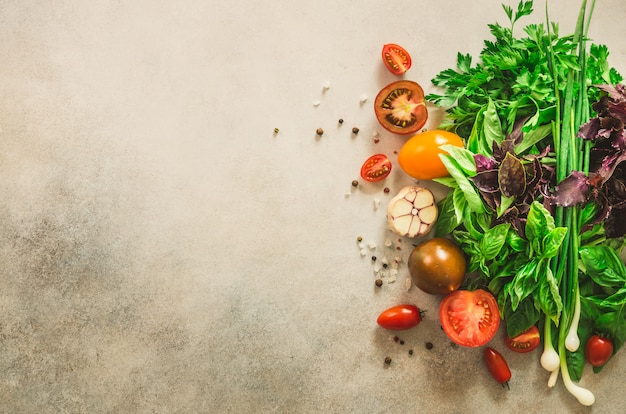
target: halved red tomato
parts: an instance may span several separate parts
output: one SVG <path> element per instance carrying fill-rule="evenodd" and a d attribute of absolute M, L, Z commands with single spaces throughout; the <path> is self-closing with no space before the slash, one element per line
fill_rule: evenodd
<path fill-rule="evenodd" d="M 500 324 L 500 316 L 496 300 L 492 294 L 482 289 L 472 291 L 464 290 L 457 290 L 445 296 L 440 305 L 439 314 L 443 330 L 452 341 L 460 345 L 470 347 L 478 347 L 486 344 L 495 336 Z"/>
<path fill-rule="evenodd" d="M 540 336 L 539 329 L 534 325 L 530 327 L 530 328 L 518 335 L 513 338 L 509 338 L 508 333 L 505 338 L 505 343 L 507 347 L 513 351 L 520 353 L 527 353 L 537 348 L 540 343 Z"/>
<path fill-rule="evenodd" d="M 389 71 L 395 75 L 400 75 L 406 72 L 411 67 L 412 61 L 411 57 L 407 51 L 402 47 L 396 44 L 384 44 L 382 51 L 382 58 L 385 65 Z"/>
<path fill-rule="evenodd" d="M 421 86 L 415 82 L 407 80 L 402 80 L 393 82 L 382 89 L 376 97 L 374 104 L 374 108 L 377 119 L 383 128 L 393 133 L 403 135 L 414 134 L 424 126 L 428 118 L 428 114 L 425 102 L 424 92 Z"/>
<path fill-rule="evenodd" d="M 375 154 L 368 158 L 364 163 L 361 168 L 360 174 L 363 179 L 370 182 L 374 182 L 381 181 L 389 175 L 391 171 L 392 165 L 387 156 L 383 154 Z"/>

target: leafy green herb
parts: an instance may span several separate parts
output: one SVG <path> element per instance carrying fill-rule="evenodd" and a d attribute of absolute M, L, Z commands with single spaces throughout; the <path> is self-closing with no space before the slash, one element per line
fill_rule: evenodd
<path fill-rule="evenodd" d="M 514 33 L 515 23 L 532 12 L 533 2 L 521 0 L 516 9 L 503 4 L 510 26 L 488 25 L 493 39 L 486 40 L 477 60 L 468 54 L 458 53 L 456 67 L 441 71 L 431 80 L 442 92 L 426 95 L 428 100 L 447 109 L 446 116 L 439 127 L 455 132 L 465 139 L 465 149 L 446 148 L 449 153 L 440 156 L 451 177 L 438 181 L 452 189 L 440 206 L 443 218 L 437 228 L 437 235 L 451 233 L 469 257 L 469 271 L 478 274 L 476 284 L 488 288 L 496 297 L 509 335 L 513 337 L 536 323 L 543 324 L 545 352 L 558 350 L 558 362 L 566 387 L 585 405 L 593 404 L 593 396 L 589 391 L 573 386 L 570 380 L 581 380 L 585 358 L 576 336 L 584 343 L 591 335 L 598 332 L 612 339 L 616 350 L 622 347 L 626 338 L 626 268 L 619 255 L 626 242 L 626 221 L 617 219 L 626 213 L 626 86 L 619 85 L 623 77 L 608 64 L 609 50 L 603 45 L 588 44 L 587 26 L 591 12 L 587 15 L 587 1 L 583 0 L 574 34 L 561 37 L 557 23 L 528 24 L 519 38 Z"/>

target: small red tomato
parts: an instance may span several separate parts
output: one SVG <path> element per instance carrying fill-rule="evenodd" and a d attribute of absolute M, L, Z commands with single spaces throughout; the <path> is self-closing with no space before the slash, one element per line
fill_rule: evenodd
<path fill-rule="evenodd" d="M 485 350 L 485 362 L 490 372 L 495 380 L 502 385 L 506 384 L 508 388 L 508 382 L 511 378 L 511 372 L 506 361 L 502 355 L 498 351 L 488 346 Z"/>
<path fill-rule="evenodd" d="M 385 65 L 388 70 L 395 75 L 400 75 L 406 72 L 412 66 L 412 59 L 408 52 L 402 47 L 396 44 L 384 44 L 382 51 L 382 58 Z"/>
<path fill-rule="evenodd" d="M 421 313 L 417 306 L 408 304 L 403 304 L 392 307 L 382 312 L 378 317 L 377 322 L 382 328 L 390 330 L 405 330 L 417 326 L 421 321 Z"/>
<path fill-rule="evenodd" d="M 515 337 L 511 339 L 507 334 L 505 338 L 505 343 L 507 347 L 513 351 L 520 353 L 527 353 L 535 349 L 540 343 L 540 336 L 539 329 L 533 325 L 527 330 Z"/>
<path fill-rule="evenodd" d="M 591 336 L 587 342 L 585 349 L 585 355 L 588 362 L 595 367 L 600 367 L 607 363 L 613 353 L 613 342 L 608 338 L 602 337 L 596 334 L 596 335 Z"/>
<path fill-rule="evenodd" d="M 364 163 L 361 168 L 360 174 L 363 179 L 370 182 L 374 182 L 381 181 L 389 175 L 391 171 L 392 165 L 386 155 L 382 154 L 375 154 L 368 158 Z"/>

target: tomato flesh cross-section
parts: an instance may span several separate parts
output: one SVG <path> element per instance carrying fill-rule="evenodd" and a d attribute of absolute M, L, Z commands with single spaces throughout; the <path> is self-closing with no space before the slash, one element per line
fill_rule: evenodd
<path fill-rule="evenodd" d="M 440 322 L 445 333 L 453 342 L 466 347 L 478 347 L 486 344 L 495 336 L 500 324 L 499 310 L 495 298 L 488 291 L 478 289 L 473 291 L 457 290 L 447 295 L 441 302 L 439 312 Z"/>
<path fill-rule="evenodd" d="M 376 97 L 374 104 L 375 113 L 378 120 L 382 127 L 391 132 L 402 135 L 414 134 L 424 126 L 428 117 L 423 90 L 420 85 L 415 82 L 406 80 L 393 82 L 382 89 Z"/>

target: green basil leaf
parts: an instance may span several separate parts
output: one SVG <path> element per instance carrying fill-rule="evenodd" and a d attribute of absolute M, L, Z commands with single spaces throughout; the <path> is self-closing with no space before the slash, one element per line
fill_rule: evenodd
<path fill-rule="evenodd" d="M 439 146 L 439 148 L 447 153 L 457 162 L 458 166 L 462 169 L 466 176 L 472 176 L 476 174 L 476 164 L 474 158 L 474 154 L 468 150 L 454 145 L 447 144 Z"/>
<path fill-rule="evenodd" d="M 524 252 L 528 246 L 528 242 L 515 231 L 509 231 L 507 234 L 507 243 L 511 248 L 513 250 L 517 252 Z"/>
<path fill-rule="evenodd" d="M 605 287 L 622 287 L 626 281 L 626 268 L 615 251 L 610 247 L 602 245 L 586 246 L 580 249 L 580 258 L 585 269 L 585 273 L 595 281 L 599 285 Z"/>
<path fill-rule="evenodd" d="M 526 238 L 530 241 L 537 241 L 541 242 L 546 235 L 555 228 L 554 219 L 546 208 L 542 204 L 537 201 L 533 201 L 528 214 L 525 229 Z"/>
<path fill-rule="evenodd" d="M 466 217 L 466 214 L 469 214 L 469 208 L 467 200 L 465 197 L 464 193 L 460 188 L 456 188 L 452 194 L 453 206 L 457 222 L 460 223 L 464 221 Z"/>
<path fill-rule="evenodd" d="M 517 307 L 521 301 L 533 293 L 537 287 L 536 278 L 537 274 L 538 260 L 532 260 L 518 270 L 514 277 L 513 281 L 511 283 L 511 305 L 512 311 L 516 311 Z"/>
<path fill-rule="evenodd" d="M 496 106 L 493 100 L 489 99 L 487 107 L 484 113 L 484 118 L 483 125 L 485 140 L 485 146 L 488 148 L 493 148 L 493 143 L 501 144 L 504 137 L 504 135 L 500 119 L 497 110 Z"/>
<path fill-rule="evenodd" d="M 547 263 L 542 269 L 541 273 L 538 277 L 539 290 L 538 301 L 540 307 L 546 316 L 548 317 L 558 326 L 562 309 L 563 309 L 562 299 L 560 295 L 558 283 Z"/>
<path fill-rule="evenodd" d="M 439 154 L 439 156 L 449 173 L 457 182 L 466 199 L 471 211 L 478 213 L 485 212 L 485 207 L 481 198 L 476 189 L 453 158 L 449 155 L 445 154 Z"/>
<path fill-rule="evenodd" d="M 566 362 L 568 367 L 568 371 L 571 379 L 575 382 L 579 382 L 582 377 L 583 371 L 585 364 L 586 360 L 584 350 L 584 346 L 580 346 L 577 351 L 571 352 L 566 350 Z"/>
<path fill-rule="evenodd" d="M 484 233 L 484 235 L 480 242 L 480 249 L 483 255 L 486 260 L 491 260 L 498 256 L 506 242 L 507 234 L 510 227 L 510 223 L 503 223 L 493 227 Z"/>
<path fill-rule="evenodd" d="M 497 216 L 498 218 L 502 216 L 508 209 L 513 203 L 515 199 L 515 197 L 511 196 L 512 197 L 508 197 L 503 194 L 501 194 L 500 201 L 500 203 L 497 208 Z"/>
<path fill-rule="evenodd" d="M 449 177 L 443 177 L 439 178 L 434 178 L 431 180 L 447 187 L 454 189 L 454 188 L 458 188 L 458 185 L 454 179 L 455 178 Z"/>
<path fill-rule="evenodd" d="M 486 107 L 481 108 L 483 109 L 478 110 L 472 129 L 467 141 L 467 149 L 473 153 L 481 153 L 486 156 L 490 156 L 492 154 L 492 150 L 490 147 L 487 152 L 481 152 L 482 144 L 481 146 L 480 142 L 485 140 L 483 139 L 484 135 L 483 124 L 483 115 Z"/>
<path fill-rule="evenodd" d="M 608 297 L 601 302 L 601 306 L 614 307 L 618 307 L 626 304 L 626 285 L 625 287 L 620 288 L 617 292 Z"/>
<path fill-rule="evenodd" d="M 514 311 L 509 303 L 505 303 L 504 312 L 504 319 L 508 336 L 512 338 L 520 334 L 538 322 L 541 316 L 541 312 L 537 310 L 533 302 L 532 297 L 527 297 L 519 303 L 517 310 Z"/>
<path fill-rule="evenodd" d="M 580 216 L 581 224 L 581 228 L 591 223 L 595 218 L 599 210 L 599 206 L 596 203 L 590 202 L 586 204 L 581 211 Z"/>
<path fill-rule="evenodd" d="M 552 132 L 552 124 L 545 124 L 538 127 L 523 133 L 522 142 L 515 147 L 515 152 L 521 155 L 527 150 L 531 148 L 546 137 Z"/>
<path fill-rule="evenodd" d="M 559 227 L 554 229 L 544 236 L 542 246 L 541 256 L 544 258 L 551 258 L 555 256 L 558 252 L 561 245 L 568 231 L 567 227 Z"/>
<path fill-rule="evenodd" d="M 445 198 L 441 200 L 438 204 L 439 215 L 436 222 L 435 233 L 435 237 L 441 237 L 450 234 L 460 223 L 455 212 L 454 202 L 452 196 L 452 192 L 449 192 Z"/>

